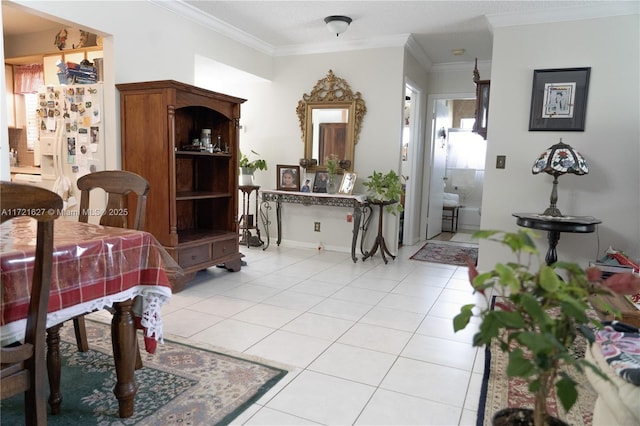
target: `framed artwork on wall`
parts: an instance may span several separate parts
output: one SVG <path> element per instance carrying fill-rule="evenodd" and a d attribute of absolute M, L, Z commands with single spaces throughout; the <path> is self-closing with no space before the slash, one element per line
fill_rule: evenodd
<path fill-rule="evenodd" d="M 300 167 L 297 165 L 277 165 L 277 190 L 300 191 Z"/>
<path fill-rule="evenodd" d="M 587 99 L 590 71 L 590 67 L 582 68 L 548 69 L 534 70 L 533 80 L 529 127 L 529 131 L 584 131 Z"/>

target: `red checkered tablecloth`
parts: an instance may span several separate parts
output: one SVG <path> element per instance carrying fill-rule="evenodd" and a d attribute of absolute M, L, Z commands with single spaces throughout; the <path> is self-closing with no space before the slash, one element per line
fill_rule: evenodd
<path fill-rule="evenodd" d="M 159 309 L 171 296 L 171 287 L 164 267 L 172 260 L 153 236 L 146 232 L 81 223 L 60 218 L 56 221 L 54 227 L 54 243 L 53 266 L 47 322 L 47 327 L 55 325 L 81 314 L 111 306 L 115 303 L 136 298 L 134 310 L 146 332 L 146 336 L 162 342 L 162 323 Z M 17 218 L 0 225 L 0 260 L 1 278 L 0 333 L 2 344 L 22 338 L 24 323 L 28 311 L 29 293 L 34 259 L 36 222 L 28 218 Z"/>

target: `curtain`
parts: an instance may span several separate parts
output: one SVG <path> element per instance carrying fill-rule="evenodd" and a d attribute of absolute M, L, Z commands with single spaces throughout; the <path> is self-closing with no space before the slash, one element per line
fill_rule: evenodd
<path fill-rule="evenodd" d="M 40 64 L 33 64 L 29 65 L 20 65 L 14 67 L 14 93 L 36 93 L 40 86 L 44 85 L 44 79 L 43 66 Z"/>

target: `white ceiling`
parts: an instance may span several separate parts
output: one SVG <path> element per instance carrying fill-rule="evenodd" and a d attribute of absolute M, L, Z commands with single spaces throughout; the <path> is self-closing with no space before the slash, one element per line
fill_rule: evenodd
<path fill-rule="evenodd" d="M 408 40 L 413 52 L 425 56 L 418 59 L 427 64 L 434 64 L 471 61 L 476 58 L 481 61 L 490 61 L 492 54 L 492 27 L 496 26 L 581 19 L 638 12 L 639 1 L 610 1 L 596 0 L 574 1 L 561 0 L 547 1 L 360 1 L 232 1 L 178 0 L 170 1 L 148 0 L 160 7 L 164 7 L 266 53 L 273 55 L 298 54 L 403 45 Z M 59 27 L 60 23 L 46 20 L 23 12 L 21 7 L 2 0 L 3 30 L 6 36 Z M 328 32 L 322 19 L 329 15 L 346 15 L 354 19 L 347 31 L 338 37 Z M 457 56 L 452 53 L 452 49 L 465 49 L 465 53 Z"/>

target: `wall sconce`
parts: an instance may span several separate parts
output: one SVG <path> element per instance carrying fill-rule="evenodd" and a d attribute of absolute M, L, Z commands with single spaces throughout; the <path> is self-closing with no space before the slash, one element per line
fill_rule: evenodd
<path fill-rule="evenodd" d="M 550 206 L 542 214 L 557 217 L 563 216 L 560 211 L 556 206 L 557 200 L 557 192 L 558 176 L 569 173 L 580 175 L 588 174 L 588 166 L 582 155 L 573 149 L 570 145 L 564 144 L 561 137 L 560 141 L 543 152 L 535 162 L 532 168 L 532 173 L 536 174 L 544 172 L 554 177 L 552 190 L 550 198 Z"/>
<path fill-rule="evenodd" d="M 337 36 L 346 31 L 352 21 L 350 17 L 338 15 L 329 16 L 324 18 L 328 31 Z"/>

